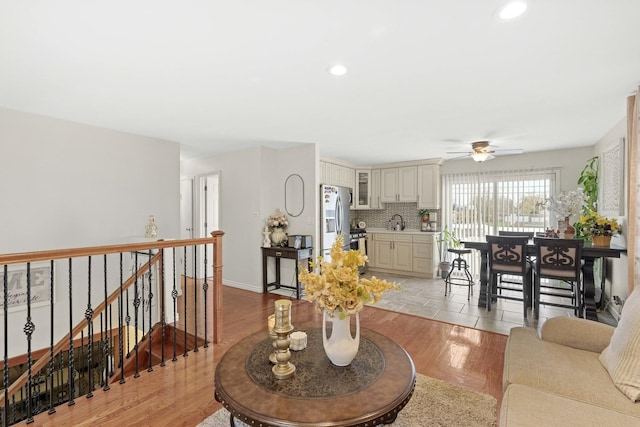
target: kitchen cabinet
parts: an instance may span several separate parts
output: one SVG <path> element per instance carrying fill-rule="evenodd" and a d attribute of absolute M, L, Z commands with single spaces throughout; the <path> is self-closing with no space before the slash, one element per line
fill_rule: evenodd
<path fill-rule="evenodd" d="M 375 268 L 402 271 L 413 271 L 413 256 L 412 235 L 405 235 L 386 233 L 376 233 L 374 240 L 374 250 Z"/>
<path fill-rule="evenodd" d="M 440 166 L 437 164 L 429 164 L 427 165 L 421 165 L 417 167 L 417 191 L 418 195 L 417 206 L 420 209 L 440 209 Z"/>
<path fill-rule="evenodd" d="M 437 248 L 437 233 L 417 232 L 400 232 L 392 233 L 368 232 L 370 254 L 368 267 L 372 270 L 394 273 L 405 274 L 409 273 L 415 277 L 436 278 L 438 265 Z"/>
<path fill-rule="evenodd" d="M 320 179 L 322 184 L 327 184 L 346 187 L 354 190 L 355 184 L 355 169 L 348 167 L 336 164 L 330 162 L 320 161 Z"/>
<path fill-rule="evenodd" d="M 381 209 L 385 206 L 381 203 L 380 196 L 380 179 L 381 169 L 371 169 L 371 200 L 370 209 Z"/>
<path fill-rule="evenodd" d="M 429 278 L 433 278 L 437 277 L 437 256 L 436 251 L 437 247 L 436 236 L 433 234 L 429 234 L 425 235 L 413 235 L 413 272 L 424 274 Z"/>
<path fill-rule="evenodd" d="M 355 179 L 356 183 L 355 188 L 355 209 L 369 209 L 371 206 L 371 170 L 356 169 L 355 174 Z"/>
<path fill-rule="evenodd" d="M 417 166 L 406 166 L 408 167 L 390 168 L 381 169 L 381 180 L 380 201 L 385 203 L 402 202 L 413 202 L 417 201 Z"/>
<path fill-rule="evenodd" d="M 380 209 L 384 206 L 380 204 L 380 169 L 357 169 L 355 172 L 355 178 L 356 180 L 354 198 L 355 203 L 353 208 L 362 210 L 369 209 Z"/>

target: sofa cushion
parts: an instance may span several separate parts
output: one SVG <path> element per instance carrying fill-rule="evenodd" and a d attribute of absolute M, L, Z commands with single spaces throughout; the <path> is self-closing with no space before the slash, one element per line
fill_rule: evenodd
<path fill-rule="evenodd" d="M 623 313 L 611 339 L 609 346 L 604 349 L 600 356 L 600 360 L 609 373 L 615 385 L 628 397 L 634 402 L 640 400 L 640 291 L 635 291 L 630 294 L 624 306 Z"/>
<path fill-rule="evenodd" d="M 543 426 L 548 427 L 556 426 L 561 427 L 569 426 L 620 427 L 636 426 L 640 424 L 640 418 L 605 408 L 598 407 L 568 398 L 517 384 L 513 384 L 507 388 L 501 403 L 500 416 L 500 426 L 537 427 Z"/>
<path fill-rule="evenodd" d="M 607 371 L 599 361 L 599 353 L 579 349 L 539 339 L 534 328 L 515 327 L 511 329 L 506 350 L 503 377 L 504 389 L 513 384 L 520 384 L 589 404 L 640 417 L 640 405 L 633 403 L 615 387 Z"/>

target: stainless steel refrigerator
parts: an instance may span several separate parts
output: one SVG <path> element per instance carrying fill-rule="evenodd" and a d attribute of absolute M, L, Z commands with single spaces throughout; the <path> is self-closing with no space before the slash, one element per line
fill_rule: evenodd
<path fill-rule="evenodd" d="M 344 244 L 343 249 L 349 250 L 350 213 L 349 211 L 351 195 L 351 191 L 349 188 L 323 184 L 320 191 L 321 195 L 321 219 L 320 217 L 321 229 L 320 254 L 326 262 L 330 260 L 330 250 L 336 239 L 340 235 L 342 235 Z"/>

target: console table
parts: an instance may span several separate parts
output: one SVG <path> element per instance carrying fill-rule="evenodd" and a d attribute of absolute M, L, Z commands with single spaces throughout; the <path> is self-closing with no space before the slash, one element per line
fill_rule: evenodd
<path fill-rule="evenodd" d="M 273 349 L 272 342 L 266 329 L 244 338 L 228 350 L 217 365 L 215 375 L 215 397 L 231 414 L 230 424 L 234 426 L 234 418 L 253 426 L 348 427 L 361 427 L 393 423 L 399 411 L 410 401 L 415 384 L 415 369 L 412 359 L 401 346 L 385 336 L 362 327 L 359 353 L 349 366 L 337 367 L 330 362 L 323 349 L 321 329 L 316 322 L 308 322 L 295 329 L 308 332 L 307 347 L 304 351 L 291 351 L 291 362 L 297 367 L 294 374 L 290 379 L 278 380 L 273 376 L 268 356 Z"/>
<path fill-rule="evenodd" d="M 263 293 L 269 292 L 269 288 L 277 289 L 282 288 L 292 289 L 296 291 L 296 299 L 300 300 L 301 290 L 301 284 L 298 279 L 299 269 L 298 265 L 300 261 L 305 261 L 310 269 L 309 262 L 312 256 L 312 248 L 304 248 L 300 249 L 285 247 L 262 247 L 263 261 Z M 295 286 L 285 285 L 281 283 L 281 271 L 280 262 L 281 258 L 294 260 L 295 266 Z M 275 282 L 268 283 L 267 272 L 268 258 L 275 258 Z"/>

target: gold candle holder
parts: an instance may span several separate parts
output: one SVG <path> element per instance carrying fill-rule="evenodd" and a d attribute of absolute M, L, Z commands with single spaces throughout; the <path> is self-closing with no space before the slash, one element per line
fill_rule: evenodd
<path fill-rule="evenodd" d="M 272 345 L 274 349 L 274 351 L 270 353 L 269 357 L 269 361 L 273 364 L 277 364 L 275 349 L 277 348 L 276 345 L 277 336 L 274 332 L 275 322 L 275 314 L 273 314 L 268 316 L 268 329 L 269 335 L 272 340 Z"/>
<path fill-rule="evenodd" d="M 296 368 L 290 361 L 291 355 L 289 348 L 290 344 L 289 334 L 293 331 L 294 327 L 291 323 L 291 300 L 275 300 L 275 323 L 273 331 L 276 336 L 275 344 L 276 350 L 275 354 L 276 364 L 272 368 L 272 372 L 277 379 L 286 379 L 291 377 L 294 373 Z"/>

